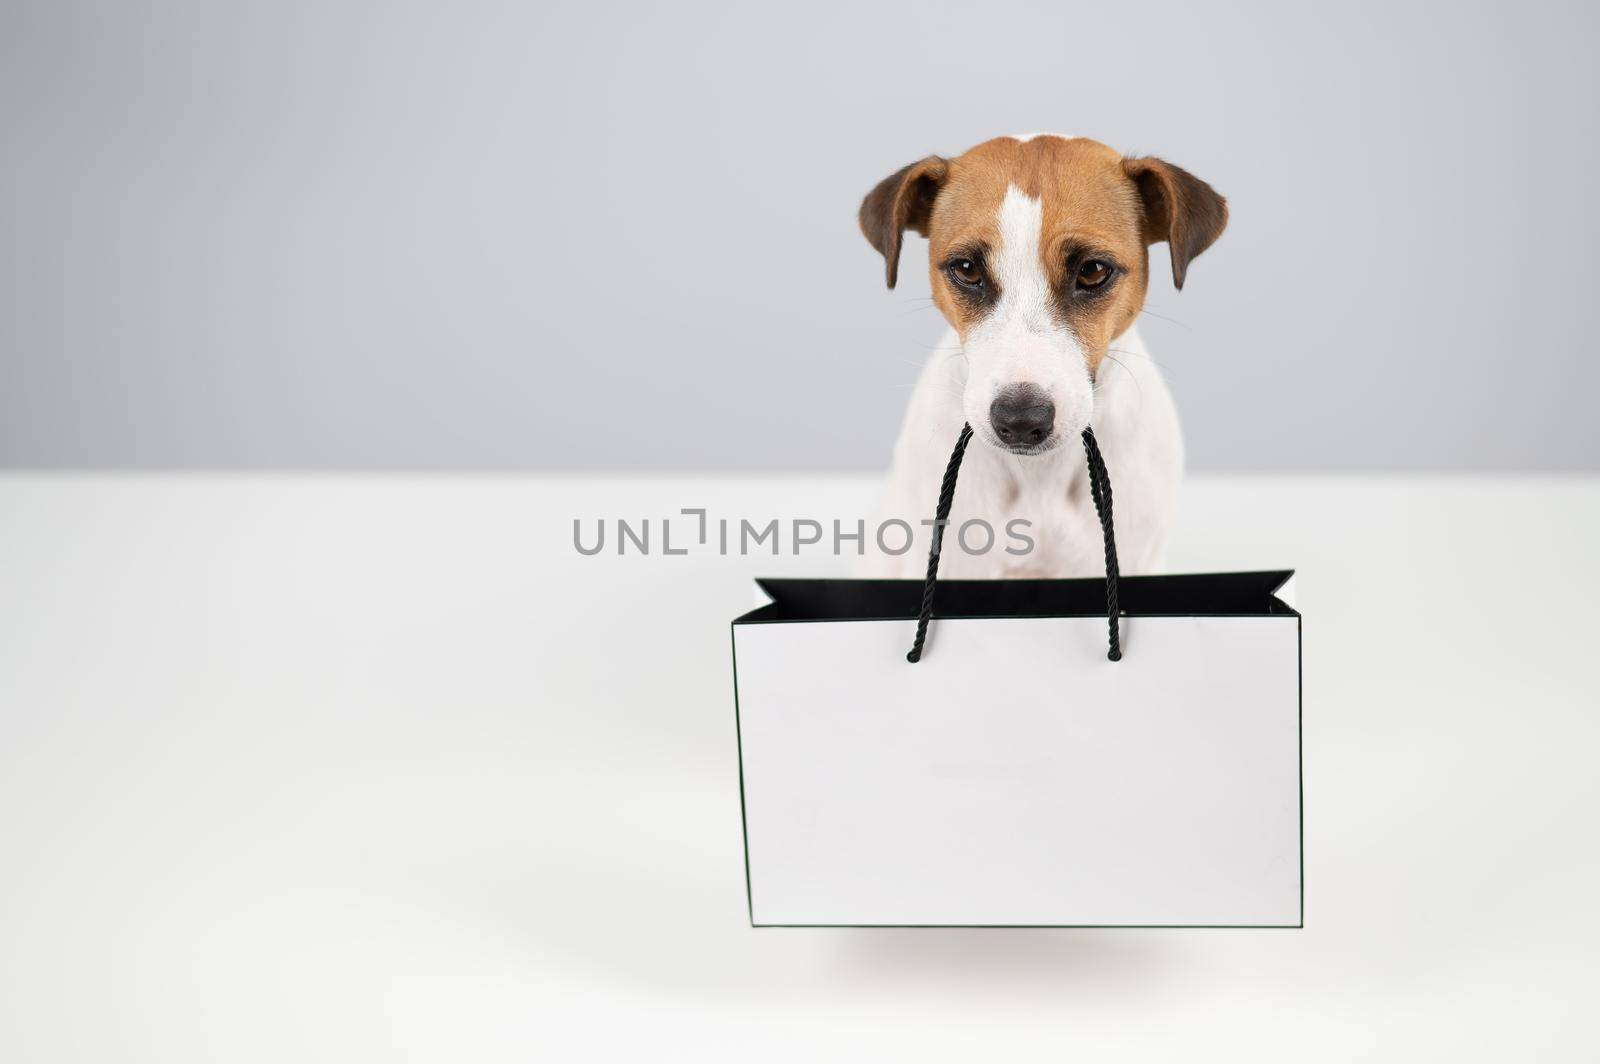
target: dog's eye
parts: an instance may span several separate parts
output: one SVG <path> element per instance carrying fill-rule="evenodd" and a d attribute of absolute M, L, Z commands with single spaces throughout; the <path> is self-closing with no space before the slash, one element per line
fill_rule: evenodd
<path fill-rule="evenodd" d="M 947 266 L 947 270 L 951 277 L 959 283 L 970 288 L 980 287 L 984 279 L 981 267 L 973 260 L 962 258 L 954 260 Z"/>
<path fill-rule="evenodd" d="M 1081 264 L 1078 268 L 1076 276 L 1076 284 L 1081 289 L 1095 289 L 1101 287 L 1110 277 L 1113 271 L 1110 265 L 1100 260 L 1090 260 Z"/>

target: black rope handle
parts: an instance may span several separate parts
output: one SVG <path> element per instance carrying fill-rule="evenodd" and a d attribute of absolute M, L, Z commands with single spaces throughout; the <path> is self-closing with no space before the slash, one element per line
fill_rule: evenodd
<path fill-rule="evenodd" d="M 1105 573 L 1108 628 L 1108 660 L 1121 661 L 1118 594 L 1119 570 L 1115 544 L 1111 485 L 1105 465 L 1092 429 L 1086 427 L 1082 433 L 1087 462 L 1091 494 L 1101 526 L 1105 550 Z M 970 425 L 964 424 L 945 471 L 938 500 L 920 613 L 913 645 L 906 658 L 916 664 L 921 658 L 932 613 L 943 537 L 961 464 L 972 433 Z"/>
<path fill-rule="evenodd" d="M 938 499 L 921 608 L 913 645 L 907 656 L 908 662 L 915 663 L 920 660 L 931 616 L 943 536 L 952 502 L 957 479 L 966 448 L 972 436 L 970 424 L 964 424 L 945 470 Z"/>
<path fill-rule="evenodd" d="M 1120 645 L 1118 596 L 1120 574 L 1115 544 L 1111 485 L 1105 465 L 1092 429 L 1085 427 L 1082 435 L 1088 466 L 1091 492 L 1102 530 L 1105 554 L 1105 573 L 1108 628 L 1108 660 L 1117 661 L 1122 657 Z"/>

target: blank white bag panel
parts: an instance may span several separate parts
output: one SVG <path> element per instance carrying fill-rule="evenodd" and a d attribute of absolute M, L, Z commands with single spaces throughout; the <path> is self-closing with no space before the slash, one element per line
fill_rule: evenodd
<path fill-rule="evenodd" d="M 1104 616 L 937 619 L 925 658 L 914 666 L 904 658 L 911 627 L 906 620 L 753 621 L 757 613 L 734 624 L 736 688 L 751 920 L 756 925 L 1166 926 L 1301 926 L 1300 617 L 1285 607 L 1282 616 L 1133 616 L 1122 620 L 1123 660 L 1107 661 Z"/>

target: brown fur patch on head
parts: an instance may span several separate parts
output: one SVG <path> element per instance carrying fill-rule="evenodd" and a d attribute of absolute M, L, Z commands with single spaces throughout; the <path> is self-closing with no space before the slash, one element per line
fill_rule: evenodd
<path fill-rule="evenodd" d="M 1041 135 L 1022 142 L 1009 136 L 987 141 L 950 160 L 932 157 L 897 172 L 870 193 L 861 210 L 862 229 L 886 257 L 889 283 L 893 287 L 902 231 L 909 227 L 930 237 L 930 284 L 935 303 L 962 337 L 995 306 L 964 292 L 947 276 L 946 267 L 953 257 L 978 257 L 998 247 L 1000 208 L 1011 186 L 1041 203 L 1040 264 L 1056 297 L 1052 311 L 1059 323 L 1071 326 L 1095 371 L 1111 342 L 1135 322 L 1148 288 L 1148 244 L 1167 239 L 1172 245 L 1174 282 L 1181 288 L 1188 263 L 1219 236 L 1226 221 L 1226 204 L 1210 187 L 1185 171 L 1156 159 L 1128 160 L 1106 145 L 1087 139 Z M 1097 259 L 1112 264 L 1118 271 L 1113 285 L 1096 297 L 1074 296 L 1073 277 L 1083 263 Z"/>
<path fill-rule="evenodd" d="M 1143 207 L 1136 186 L 1122 169 L 1123 157 L 1107 146 L 1088 139 L 1041 136 L 1023 142 L 1007 137 L 988 141 L 951 160 L 946 181 L 936 201 L 930 223 L 930 279 L 936 303 L 962 335 L 983 315 L 957 296 L 941 271 L 949 256 L 973 245 L 993 247 L 999 242 L 998 222 L 1001 205 L 1010 186 L 1041 203 L 1040 263 L 1057 298 L 1053 310 L 1059 321 L 1071 326 L 1096 369 L 1112 339 L 1133 323 L 1142 305 L 1148 276 Z M 1108 259 L 1123 273 L 1102 299 L 1089 302 L 1071 299 L 1071 270 L 1091 258 Z"/>

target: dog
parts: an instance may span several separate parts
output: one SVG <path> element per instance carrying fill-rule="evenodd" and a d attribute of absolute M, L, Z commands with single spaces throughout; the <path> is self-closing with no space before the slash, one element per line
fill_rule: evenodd
<path fill-rule="evenodd" d="M 894 289 L 905 231 L 927 236 L 932 298 L 951 328 L 920 374 L 897 443 L 877 537 L 869 535 L 859 576 L 914 579 L 925 572 L 935 505 L 948 458 L 965 423 L 975 436 L 964 458 L 942 550 L 941 575 L 962 579 L 1098 576 L 1105 564 L 1100 529 L 1089 486 L 1081 433 L 1092 425 L 1110 475 L 1120 560 L 1124 573 L 1159 572 L 1185 460 L 1175 402 L 1135 328 L 1149 284 L 1149 245 L 1168 243 L 1174 285 L 1182 289 L 1190 263 L 1220 237 L 1229 216 L 1225 200 L 1210 185 L 1178 167 L 1153 157 L 1127 157 L 1089 138 L 1036 134 L 989 140 L 952 159 L 931 156 L 898 170 L 867 193 L 858 213 L 861 231 L 885 260 L 887 287 Z"/>

